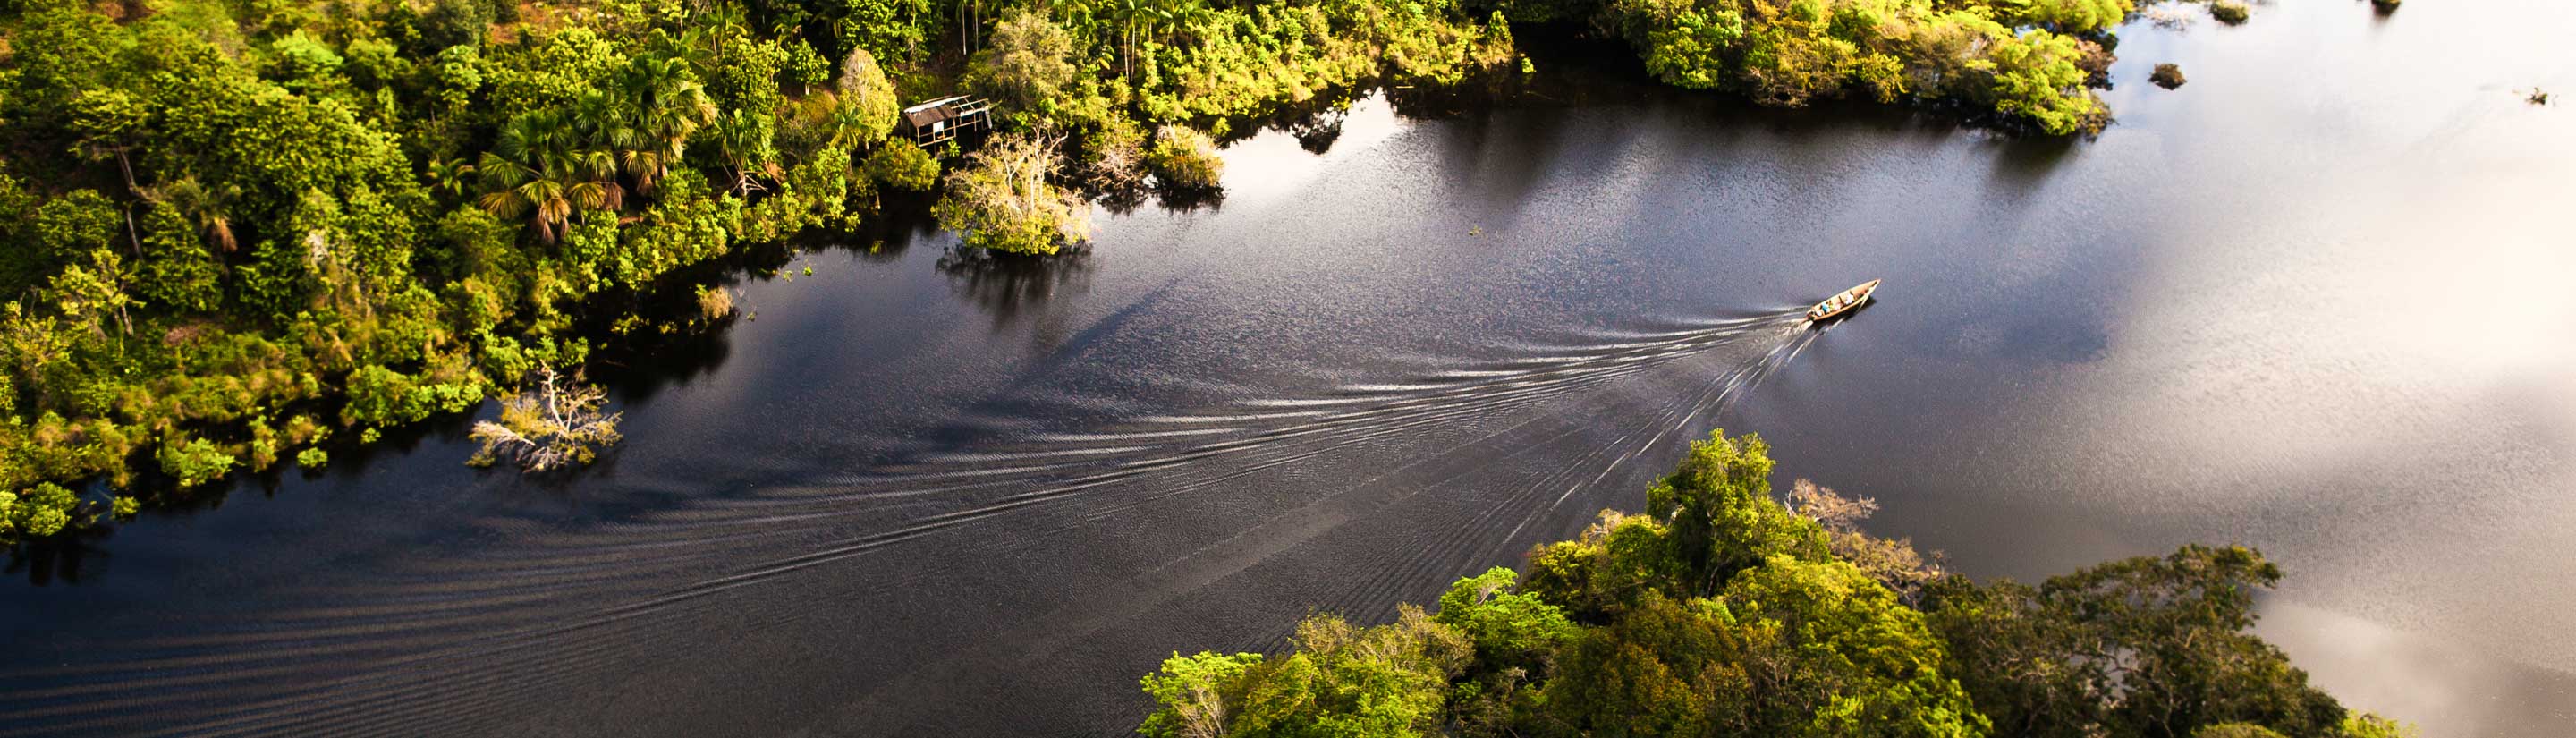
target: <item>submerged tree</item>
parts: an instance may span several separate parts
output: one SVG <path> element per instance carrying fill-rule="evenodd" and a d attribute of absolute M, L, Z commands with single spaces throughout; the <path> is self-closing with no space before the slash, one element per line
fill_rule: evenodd
<path fill-rule="evenodd" d="M 0 544 L 11 544 L 22 540 L 50 536 L 70 526 L 81 517 L 80 502 L 77 496 L 66 488 L 50 483 L 40 483 L 29 489 L 18 492 L 0 491 Z"/>
<path fill-rule="evenodd" d="M 1154 146 L 1147 152 L 1146 162 L 1157 179 L 1166 187 L 1184 190 L 1205 190 L 1219 187 L 1224 162 L 1218 154 L 1214 143 L 1207 134 L 1182 126 L 1164 126 L 1156 133 Z"/>
<path fill-rule="evenodd" d="M 531 472 L 592 463 L 598 450 L 616 443 L 622 438 L 616 428 L 622 413 L 600 413 L 606 397 L 602 389 L 562 377 L 550 367 L 539 366 L 533 385 L 503 400 L 503 410 L 497 421 L 477 421 L 469 436 L 483 445 L 467 463 L 486 467 L 506 457 Z"/>
<path fill-rule="evenodd" d="M 962 234 L 965 246 L 1009 252 L 1053 254 L 1066 244 L 1089 238 L 1089 205 L 1081 196 L 1049 181 L 1062 164 L 1056 150 L 1061 138 L 1017 135 L 997 138 L 969 157 L 969 165 L 948 176 L 949 192 L 933 209 L 943 225 Z"/>
<path fill-rule="evenodd" d="M 863 164 L 863 171 L 871 181 L 884 187 L 910 191 L 927 191 L 937 186 L 939 180 L 940 162 L 921 147 L 909 140 L 891 139 L 866 158 Z"/>

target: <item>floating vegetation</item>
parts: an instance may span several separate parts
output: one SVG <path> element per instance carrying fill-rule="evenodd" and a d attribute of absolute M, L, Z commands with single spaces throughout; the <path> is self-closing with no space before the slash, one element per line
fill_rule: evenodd
<path fill-rule="evenodd" d="M 2223 23 L 2234 25 L 2243 24 L 2250 16 L 2250 10 L 2247 5 L 2236 0 L 2219 0 L 2211 4 L 2210 11 L 2213 18 Z"/>
<path fill-rule="evenodd" d="M 2186 79 L 2176 63 L 2162 63 L 2155 66 L 2149 77 L 2151 82 L 2166 89 L 2175 89 L 2186 83 Z"/>
<path fill-rule="evenodd" d="M 732 315 L 735 311 L 736 293 L 731 289 L 721 286 L 700 286 L 696 291 L 696 302 L 702 320 L 709 323 L 720 321 Z"/>

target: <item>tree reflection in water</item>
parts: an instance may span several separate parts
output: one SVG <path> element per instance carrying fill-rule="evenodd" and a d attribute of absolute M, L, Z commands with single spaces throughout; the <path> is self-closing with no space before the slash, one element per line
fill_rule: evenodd
<path fill-rule="evenodd" d="M 948 279 L 952 290 L 993 315 L 996 328 L 1015 323 L 1024 309 L 1044 303 L 1060 292 L 1074 295 L 1088 290 L 1092 269 L 1091 254 L 1086 246 L 1072 246 L 1052 256 L 998 253 L 983 249 L 953 247 L 936 262 L 936 268 Z"/>
<path fill-rule="evenodd" d="M 113 558 L 102 542 L 114 534 L 115 525 L 98 525 L 28 542 L 9 550 L 5 571 L 10 576 L 25 575 L 31 584 L 41 587 L 51 585 L 58 579 L 66 586 L 76 586 L 99 576 Z"/>

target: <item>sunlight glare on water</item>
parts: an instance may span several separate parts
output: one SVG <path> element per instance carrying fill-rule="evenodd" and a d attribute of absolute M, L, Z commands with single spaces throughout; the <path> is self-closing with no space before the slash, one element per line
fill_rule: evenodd
<path fill-rule="evenodd" d="M 452 426 L 312 477 L 244 485 L 215 507 L 158 514 L 28 562 L 0 603 L 0 734 L 1123 734 L 1145 710 L 1134 680 L 1169 652 L 1271 648 L 1310 609 L 1373 620 L 1642 498 L 1687 442 L 1717 427 L 1764 434 L 1781 472 L 1881 500 L 1872 530 L 1945 551 L 1963 572 L 2031 578 L 2196 541 L 2252 543 L 2288 571 L 2260 628 L 2348 704 L 2399 715 L 2446 736 L 2557 736 L 2576 721 L 2576 560 L 2565 554 L 2576 506 L 2576 256 L 2560 213 L 2576 193 L 2576 114 L 2521 102 L 2515 87 L 2576 88 L 2576 3 L 2414 3 L 2389 18 L 2343 0 L 2281 0 L 2242 27 L 2124 28 L 2109 100 L 2121 122 L 2090 142 L 2018 139 L 1861 105 L 1774 112 L 1641 82 L 1629 64 L 1542 57 L 1528 97 L 1500 103 L 1401 93 L 1230 144 L 1222 202 L 1104 212 L 1093 247 L 1040 262 L 952 254 L 953 237 L 909 222 L 796 260 L 812 277 L 736 278 L 759 317 L 609 378 L 629 439 L 603 464 L 555 485 L 460 467 L 472 445 Z M 1819 330 L 1798 316 L 1814 300 L 1884 276 L 1877 304 Z M 2145 83 L 2146 68 L 2167 60 L 2189 68 L 2191 85 L 2170 92 Z"/>

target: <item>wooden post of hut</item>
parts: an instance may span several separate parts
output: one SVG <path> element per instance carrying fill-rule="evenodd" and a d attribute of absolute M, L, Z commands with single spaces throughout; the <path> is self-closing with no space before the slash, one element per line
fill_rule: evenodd
<path fill-rule="evenodd" d="M 992 105 L 987 101 L 976 97 L 960 95 L 931 100 L 902 109 L 899 125 L 902 133 L 908 135 L 918 144 L 925 147 L 955 139 L 960 133 L 978 128 L 988 132 L 993 128 L 990 118 Z"/>

